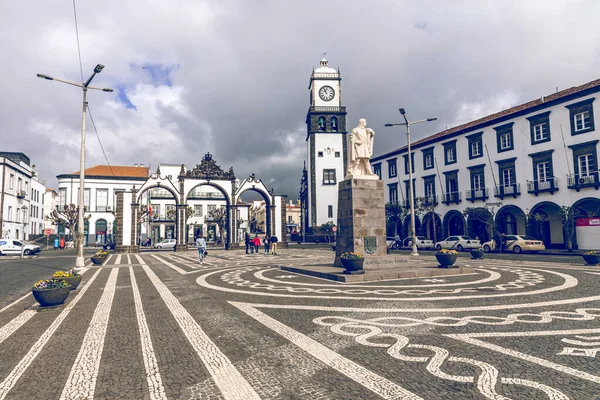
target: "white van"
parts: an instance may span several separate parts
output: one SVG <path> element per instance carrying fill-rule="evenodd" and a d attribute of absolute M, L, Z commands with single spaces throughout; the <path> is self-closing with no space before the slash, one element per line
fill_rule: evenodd
<path fill-rule="evenodd" d="M 0 239 L 0 255 L 9 255 L 7 254 L 19 255 L 22 253 L 25 255 L 32 255 L 40 252 L 42 250 L 39 246 L 22 242 L 22 241 L 10 239 Z"/>

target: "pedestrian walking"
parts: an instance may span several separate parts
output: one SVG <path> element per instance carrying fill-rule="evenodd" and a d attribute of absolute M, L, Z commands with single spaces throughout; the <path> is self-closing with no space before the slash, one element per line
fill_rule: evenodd
<path fill-rule="evenodd" d="M 203 264 L 203 260 L 205 255 L 206 249 L 206 242 L 201 232 L 197 236 L 196 240 L 196 244 L 198 249 L 199 255 L 200 264 Z"/>
<path fill-rule="evenodd" d="M 277 252 L 277 248 L 278 238 L 276 235 L 272 235 L 270 238 L 271 248 L 271 254 L 275 255 Z"/>
<path fill-rule="evenodd" d="M 258 254 L 260 246 L 260 239 L 257 234 L 253 239 L 254 249 L 256 254 Z"/>
<path fill-rule="evenodd" d="M 246 254 L 249 254 L 250 240 L 250 236 L 248 232 L 246 232 L 245 235 L 245 248 Z"/>
<path fill-rule="evenodd" d="M 265 234 L 265 236 L 263 238 L 264 252 L 265 254 L 269 254 L 270 244 L 270 239 L 268 234 Z"/>
<path fill-rule="evenodd" d="M 502 253 L 504 251 L 506 243 L 506 237 L 504 233 L 501 234 L 500 247 L 500 253 Z"/>

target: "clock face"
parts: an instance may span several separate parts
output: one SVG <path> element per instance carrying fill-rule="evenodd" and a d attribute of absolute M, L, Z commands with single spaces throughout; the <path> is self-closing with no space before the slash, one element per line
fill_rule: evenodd
<path fill-rule="evenodd" d="M 330 101 L 334 98 L 335 94 L 335 93 L 334 89 L 330 86 L 324 86 L 320 88 L 319 93 L 320 98 L 324 101 Z"/>

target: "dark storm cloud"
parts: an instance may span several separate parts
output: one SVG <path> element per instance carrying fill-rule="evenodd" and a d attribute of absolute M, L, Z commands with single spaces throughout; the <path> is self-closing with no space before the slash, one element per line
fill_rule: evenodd
<path fill-rule="evenodd" d="M 348 108 L 348 127 L 354 126 L 359 118 L 365 117 L 376 132 L 375 154 L 407 144 L 403 130 L 382 127 L 385 123 L 400 121 L 398 107 L 405 107 L 411 118 L 438 117 L 438 122 L 414 127 L 414 139 L 555 91 L 596 79 L 600 59 L 596 44 L 600 35 L 595 27 L 600 4 L 593 1 L 465 1 L 459 2 L 431 1 L 204 1 L 134 1 L 124 3 L 116 0 L 99 3 L 77 2 L 85 78 L 99 61 L 107 66 L 93 83 L 120 89 L 114 94 L 90 93 L 90 105 L 110 162 L 116 165 L 140 163 L 184 163 L 192 167 L 209 150 L 224 169 L 232 165 L 241 179 L 253 171 L 278 192 L 296 199 L 306 150 L 304 121 L 308 105 L 308 76 L 325 51 L 332 67 L 342 69 L 342 101 Z M 23 4 L 3 9 L 0 33 L 5 40 L 0 46 L 8 61 L 0 64 L 0 72 L 4 78 L 0 110 L 3 132 L 3 150 L 27 152 L 39 169 L 40 176 L 53 185 L 56 174 L 78 170 L 81 91 L 71 87 L 35 78 L 37 72 L 80 80 L 71 2 L 46 2 L 31 9 Z M 88 123 L 88 165 L 106 163 L 91 127 Z"/>

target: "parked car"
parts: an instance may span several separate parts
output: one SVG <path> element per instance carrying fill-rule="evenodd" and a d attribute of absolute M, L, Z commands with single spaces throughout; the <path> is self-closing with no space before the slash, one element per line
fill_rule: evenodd
<path fill-rule="evenodd" d="M 435 247 L 439 250 L 444 249 L 453 249 L 458 251 L 462 251 L 466 249 L 478 249 L 482 246 L 478 239 L 473 239 L 468 236 L 450 236 L 444 240 L 436 243 Z"/>
<path fill-rule="evenodd" d="M 424 236 L 416 236 L 416 245 L 417 249 L 421 250 L 422 249 L 431 249 L 435 248 L 435 245 L 433 241 L 429 239 Z M 402 247 L 405 248 L 412 248 L 412 236 L 411 238 L 410 236 L 405 238 L 402 242 Z"/>
<path fill-rule="evenodd" d="M 18 240 L 8 239 L 0 239 L 0 255 L 4 255 L 11 254 L 19 255 L 22 253 L 25 255 L 32 255 L 40 252 L 41 248 L 37 245 L 24 242 Z"/>
<path fill-rule="evenodd" d="M 166 239 L 154 245 L 154 248 L 161 249 L 172 249 L 174 248 L 176 244 L 176 240 L 174 239 Z"/>
<path fill-rule="evenodd" d="M 517 254 L 524 252 L 536 252 L 545 250 L 545 246 L 542 241 L 526 235 L 505 235 L 505 246 L 504 251 L 511 251 Z M 483 244 L 483 250 L 488 253 L 492 251 L 499 250 L 495 240 L 493 239 Z"/>

